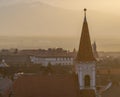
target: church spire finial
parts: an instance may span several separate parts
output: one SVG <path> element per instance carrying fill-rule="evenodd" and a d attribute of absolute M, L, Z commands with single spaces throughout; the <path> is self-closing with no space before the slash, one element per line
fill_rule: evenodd
<path fill-rule="evenodd" d="M 85 7 L 84 9 L 84 21 L 86 21 L 86 13 L 87 9 Z"/>
<path fill-rule="evenodd" d="M 84 9 L 84 15 L 86 18 L 86 13 L 87 9 L 85 7 Z"/>

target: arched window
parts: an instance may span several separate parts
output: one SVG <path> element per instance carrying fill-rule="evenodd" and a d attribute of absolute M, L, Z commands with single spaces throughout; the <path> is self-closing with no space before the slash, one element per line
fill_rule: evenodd
<path fill-rule="evenodd" d="M 90 76 L 89 75 L 85 75 L 84 82 L 85 87 L 90 87 Z"/>

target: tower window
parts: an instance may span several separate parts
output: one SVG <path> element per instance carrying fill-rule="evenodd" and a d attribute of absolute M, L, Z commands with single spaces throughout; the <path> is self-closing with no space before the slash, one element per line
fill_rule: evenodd
<path fill-rule="evenodd" d="M 90 87 L 90 76 L 89 75 L 85 75 L 84 82 L 85 87 Z"/>

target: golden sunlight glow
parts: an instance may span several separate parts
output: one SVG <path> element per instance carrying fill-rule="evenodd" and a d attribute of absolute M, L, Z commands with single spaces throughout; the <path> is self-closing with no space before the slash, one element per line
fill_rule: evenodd
<path fill-rule="evenodd" d="M 99 50 L 112 51 L 120 51 L 120 18 L 119 20 L 120 14 L 120 5 L 119 7 L 120 1 L 118 0 L 11 0 L 11 2 L 8 0 L 1 0 L 0 3 L 0 14 L 1 12 L 0 19 L 0 36 L 23 36 L 32 37 L 30 36 L 39 37 L 54 37 L 54 39 L 56 39 L 55 37 L 57 37 L 64 40 L 64 44 L 60 42 L 60 46 L 63 47 L 70 49 L 73 49 L 75 43 L 75 48 L 78 43 L 74 42 L 80 38 L 80 37 L 83 20 L 83 8 L 85 7 L 88 9 L 87 14 L 88 23 L 92 40 L 92 41 L 96 41 L 99 47 Z M 45 40 L 52 41 L 53 41 L 53 40 L 48 38 Z M 57 43 L 53 42 L 53 48 Z M 70 45 L 67 46 L 68 42 L 68 40 Z M 54 41 L 59 41 L 60 40 L 56 40 Z M 16 44 L 18 43 L 14 43 L 14 45 Z M 43 46 L 41 47 L 45 47 L 47 46 Z"/>

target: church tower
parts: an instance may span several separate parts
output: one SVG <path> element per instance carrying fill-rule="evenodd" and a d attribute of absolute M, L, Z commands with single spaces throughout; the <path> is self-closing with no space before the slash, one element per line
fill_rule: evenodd
<path fill-rule="evenodd" d="M 79 48 L 75 62 L 76 64 L 76 73 L 78 74 L 79 86 L 80 90 L 85 89 L 94 89 L 95 91 L 96 87 L 95 89 L 96 83 L 96 76 L 95 67 L 95 63 L 96 59 L 95 59 L 92 51 L 92 47 L 89 33 L 88 25 L 87 21 L 86 14 L 87 9 L 84 9 L 84 20 L 82 30 L 80 41 Z"/>

